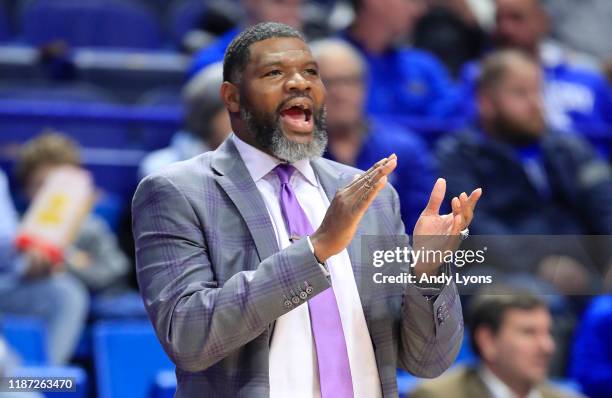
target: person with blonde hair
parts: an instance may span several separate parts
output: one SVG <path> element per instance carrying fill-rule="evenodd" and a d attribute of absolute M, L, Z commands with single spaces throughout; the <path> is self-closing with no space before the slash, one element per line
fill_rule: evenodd
<path fill-rule="evenodd" d="M 35 317 L 43 321 L 47 330 L 47 347 L 50 362 L 54 364 L 65 364 L 70 360 L 85 324 L 89 308 L 89 297 L 85 286 L 73 275 L 63 272 L 55 272 L 51 262 L 44 254 L 34 250 L 28 250 L 19 254 L 14 245 L 18 223 L 18 217 L 12 202 L 5 174 L 0 169 L 0 315 L 6 314 Z"/>
<path fill-rule="evenodd" d="M 91 292 L 97 293 L 121 290 L 127 283 L 126 279 L 129 268 L 128 259 L 120 249 L 114 235 L 107 224 L 99 217 L 92 213 L 85 218 L 78 231 L 75 240 L 66 252 L 66 256 L 62 268 L 75 276 L 83 282 Z M 60 133 L 49 131 L 28 142 L 23 146 L 16 164 L 17 175 L 26 196 L 29 200 L 33 199 L 51 173 L 64 166 L 80 167 L 80 155 L 78 145 L 68 137 Z"/>

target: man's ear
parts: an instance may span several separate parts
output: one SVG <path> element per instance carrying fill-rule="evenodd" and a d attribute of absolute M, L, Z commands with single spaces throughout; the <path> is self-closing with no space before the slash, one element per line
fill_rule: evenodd
<path fill-rule="evenodd" d="M 227 110 L 231 113 L 236 113 L 240 111 L 240 99 L 239 90 L 237 86 L 232 83 L 226 81 L 222 83 L 220 90 L 220 94 L 223 101 Z"/>
<path fill-rule="evenodd" d="M 479 327 L 475 332 L 474 338 L 475 342 L 478 347 L 482 357 L 482 359 L 489 361 L 494 360 L 497 354 L 497 349 L 495 345 L 495 339 L 494 332 L 488 327 Z"/>

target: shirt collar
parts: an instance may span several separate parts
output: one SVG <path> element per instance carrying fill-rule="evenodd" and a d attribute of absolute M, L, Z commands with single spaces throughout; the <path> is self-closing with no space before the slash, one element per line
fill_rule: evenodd
<path fill-rule="evenodd" d="M 492 372 L 485 366 L 483 364 L 479 371 L 480 376 L 484 383 L 491 393 L 492 397 L 497 398 L 515 398 L 516 394 L 501 380 Z M 527 398 L 542 398 L 540 392 L 536 388 L 532 388 L 528 394 L 527 393 Z"/>
<path fill-rule="evenodd" d="M 248 144 L 239 138 L 236 134 L 232 134 L 233 141 L 254 182 L 257 182 L 273 170 L 279 164 L 283 162 L 280 160 Z M 319 185 L 313 169 L 308 159 L 302 159 L 292 164 L 306 180 L 313 186 L 318 187 Z"/>

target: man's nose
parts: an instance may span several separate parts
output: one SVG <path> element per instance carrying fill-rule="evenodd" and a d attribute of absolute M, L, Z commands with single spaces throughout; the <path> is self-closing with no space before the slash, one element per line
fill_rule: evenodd
<path fill-rule="evenodd" d="M 285 86 L 288 91 L 295 91 L 293 90 L 301 91 L 305 91 L 310 89 L 310 83 L 308 79 L 304 78 L 300 72 L 296 72 L 291 75 L 287 81 Z"/>

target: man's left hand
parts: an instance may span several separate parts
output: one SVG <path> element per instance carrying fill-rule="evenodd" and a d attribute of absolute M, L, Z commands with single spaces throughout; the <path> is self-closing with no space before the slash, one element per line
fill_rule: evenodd
<path fill-rule="evenodd" d="M 459 247 L 460 241 L 459 232 L 469 227 L 473 218 L 476 205 L 482 194 L 482 188 L 475 189 L 469 196 L 464 192 L 458 197 L 454 197 L 451 202 L 452 212 L 444 215 L 439 214 L 441 205 L 444 199 L 446 190 L 446 181 L 440 177 L 435 184 L 426 207 L 417 221 L 413 234 L 414 239 L 413 244 L 413 250 L 432 250 L 445 252 L 449 250 L 454 251 Z M 435 274 L 441 263 L 437 262 L 420 262 L 414 267 L 417 275 L 422 273 Z"/>

